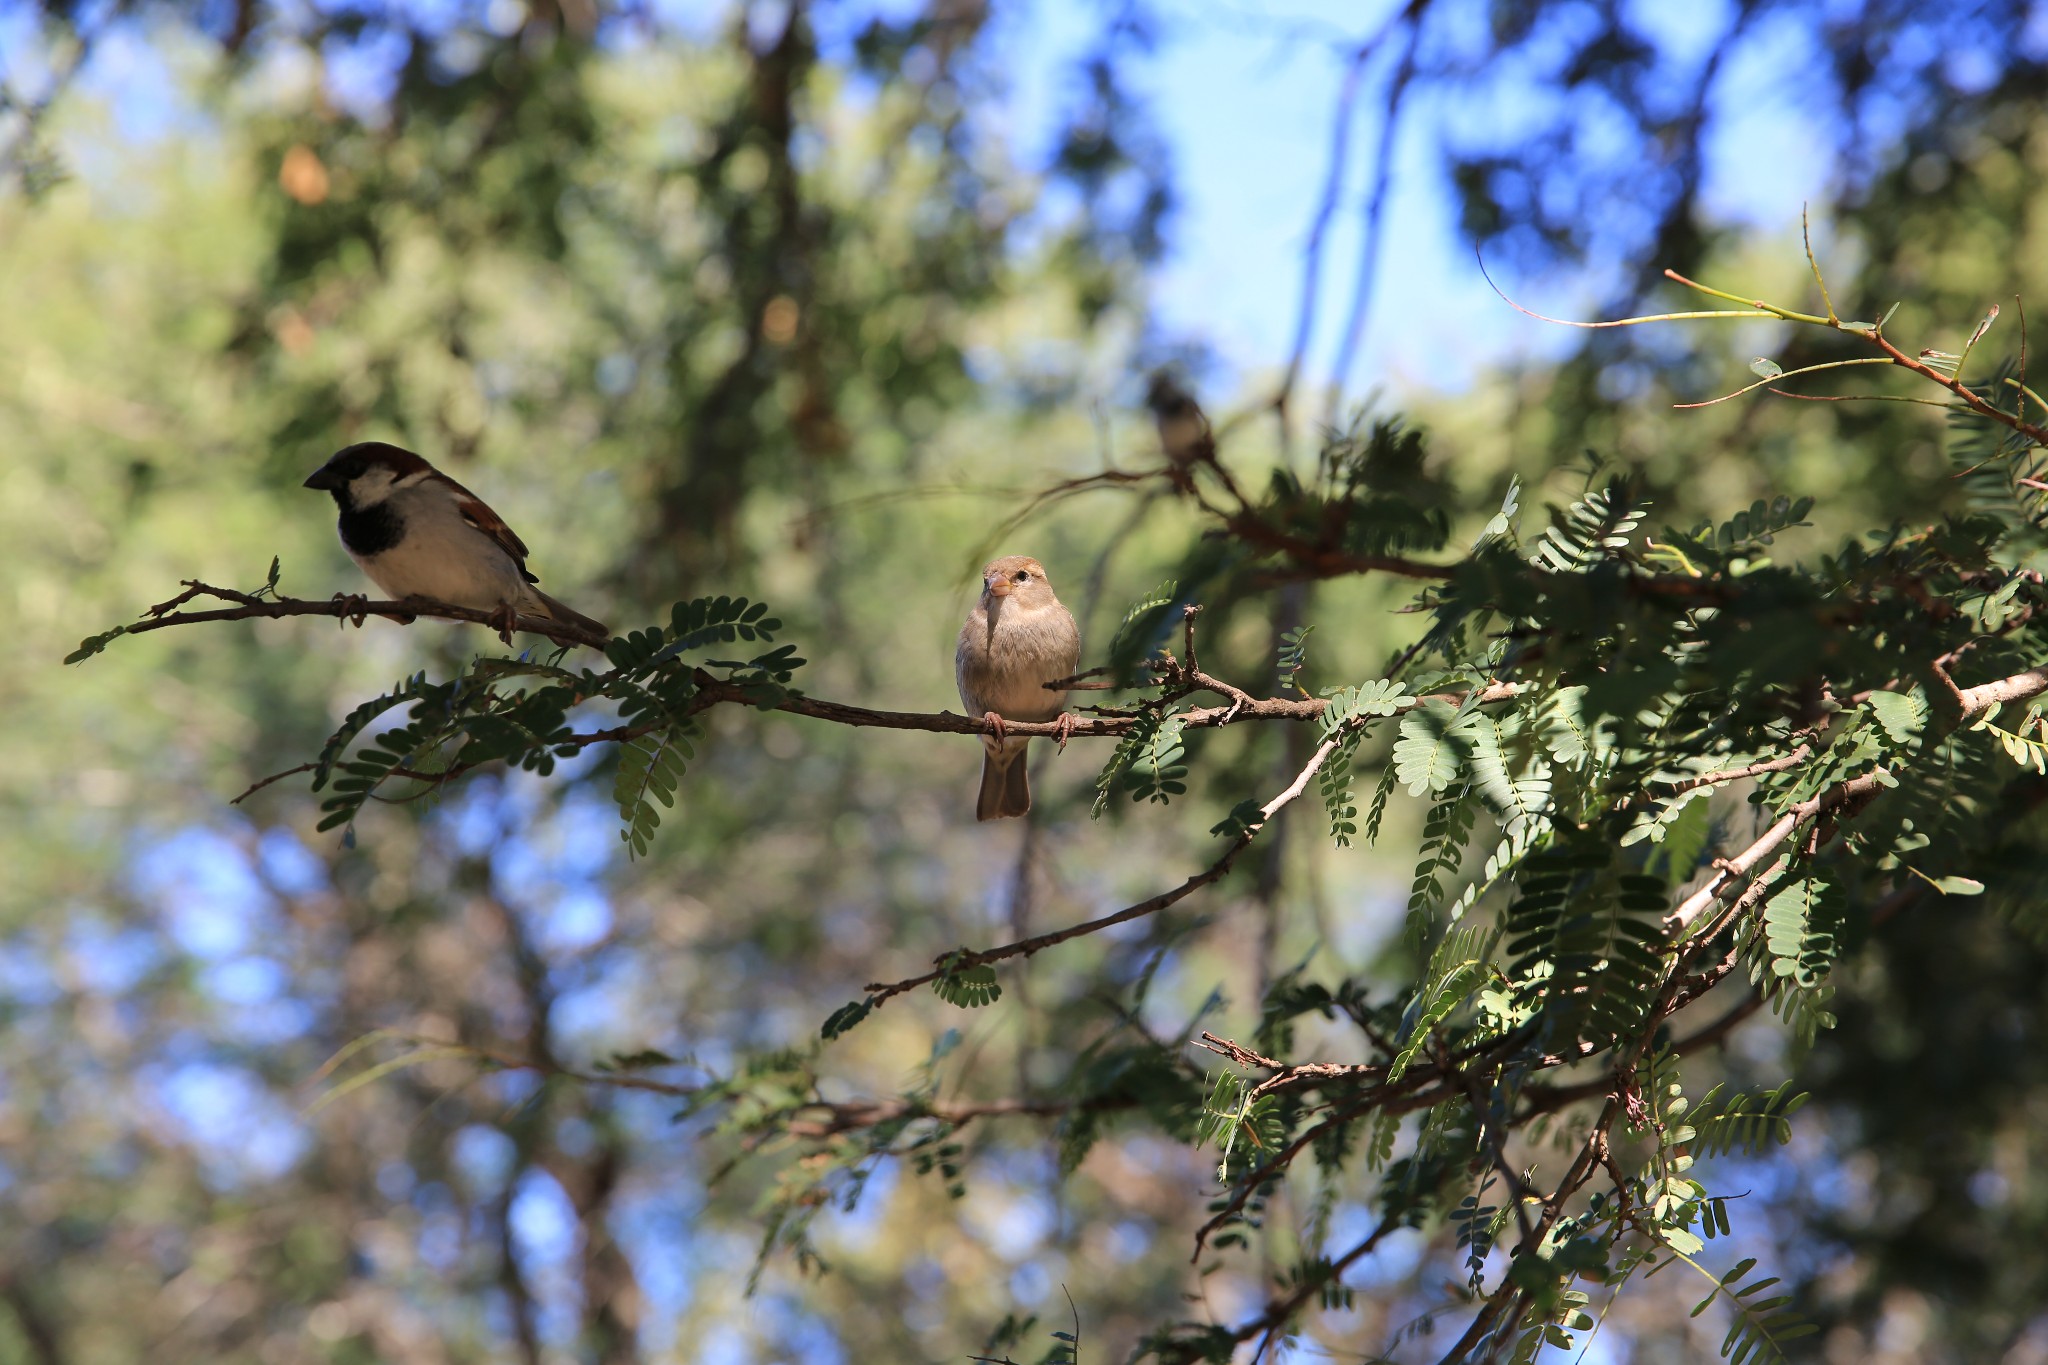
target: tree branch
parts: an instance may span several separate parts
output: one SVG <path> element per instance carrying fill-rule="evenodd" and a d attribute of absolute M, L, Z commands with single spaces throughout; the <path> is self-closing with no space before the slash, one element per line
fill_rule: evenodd
<path fill-rule="evenodd" d="M 101 647 L 115 636 L 139 634 L 171 626 L 244 619 L 275 619 L 300 616 L 329 616 L 361 626 L 366 617 L 377 616 L 407 624 L 421 616 L 500 627 L 504 614 L 423 599 L 384 601 L 344 595 L 325 600 L 262 596 L 183 579 L 184 592 L 145 611 L 141 620 L 94 638 Z M 602 650 L 608 641 L 550 618 L 518 614 L 511 618 L 517 631 L 541 635 L 564 645 L 581 645 Z M 226 608 L 181 612 L 175 608 L 203 596 L 236 604 Z M 74 659 L 99 651 L 83 646 Z"/>
<path fill-rule="evenodd" d="M 1287 1294 L 1268 1301 L 1263 1312 L 1232 1330 L 1232 1340 L 1241 1343 L 1262 1335 L 1276 1332 L 1285 1325 L 1302 1306 L 1322 1291 L 1325 1286 L 1337 1282 L 1343 1272 L 1376 1248 L 1382 1239 L 1401 1225 L 1398 1220 L 1385 1220 L 1368 1235 L 1331 1263 L 1325 1275 L 1305 1277 L 1299 1286 Z M 1264 1352 L 1264 1342 L 1254 1356 L 1255 1361 Z"/>
<path fill-rule="evenodd" d="M 1333 736 L 1321 744 L 1288 787 L 1259 808 L 1257 820 L 1235 838 L 1225 853 L 1207 868 L 1188 877 L 1182 884 L 1100 918 L 988 949 L 947 954 L 938 960 L 942 965 L 929 973 L 890 983 L 869 983 L 866 987 L 871 1007 L 955 971 L 1019 957 L 1027 957 L 1059 944 L 1159 912 L 1226 876 L 1239 856 L 1280 810 L 1298 798 L 1342 743 L 1342 736 Z"/>
<path fill-rule="evenodd" d="M 1737 881 L 1747 877 L 1794 832 L 1823 813 L 1873 796 L 1896 782 L 1882 769 L 1840 783 L 1786 809 L 1751 845 L 1733 858 L 1719 861 L 1713 876 L 1674 910 L 1664 921 L 1668 934 L 1681 935 Z M 1997 705 L 2030 700 L 2048 692 L 2048 667 L 2040 667 L 1955 692 L 1965 722 Z M 1761 763 L 1733 773 L 1736 777 L 1780 769 Z M 1727 780 L 1730 774 L 1709 774 L 1712 779 Z M 1773 759 L 1787 768 L 1795 764 Z"/>
<path fill-rule="evenodd" d="M 1717 785 L 1793 768 L 1811 756 L 1811 747 L 1803 742 L 1795 749 L 1777 758 L 1755 762 L 1741 767 L 1706 773 L 1685 779 L 1670 786 L 1667 794 L 1674 795 L 1712 785 Z"/>
<path fill-rule="evenodd" d="M 1717 861 L 1715 875 L 1664 920 L 1666 931 L 1674 936 L 1681 935 L 1737 881 L 1746 878 L 1795 831 L 1822 813 L 1864 800 L 1897 783 L 1886 770 L 1879 769 L 1840 783 L 1785 810 L 1769 828 L 1735 858 Z"/>

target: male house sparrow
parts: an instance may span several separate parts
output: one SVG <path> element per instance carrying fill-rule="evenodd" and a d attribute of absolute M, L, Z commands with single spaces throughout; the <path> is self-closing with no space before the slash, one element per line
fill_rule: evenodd
<path fill-rule="evenodd" d="M 496 623 L 507 639 L 516 614 L 547 618 L 592 637 L 592 644 L 610 637 L 606 625 L 579 614 L 532 585 L 538 580 L 524 568 L 527 546 L 481 499 L 414 453 L 382 442 L 365 442 L 344 447 L 303 482 L 305 487 L 330 491 L 339 509 L 338 529 L 344 548 L 375 584 L 394 599 L 422 598 L 500 614 Z"/>
<path fill-rule="evenodd" d="M 1070 612 L 1059 602 L 1041 564 L 1027 556 L 1009 556 L 992 561 L 982 572 L 983 594 L 963 625 L 956 650 L 956 681 L 967 714 L 984 716 L 996 733 L 983 736 L 985 753 L 976 808 L 977 820 L 1024 815 L 1032 808 L 1025 755 L 1029 737 L 1006 737 L 1003 721 L 1044 722 L 1063 717 L 1067 691 L 1048 691 L 1043 684 L 1074 675 L 1081 655 L 1078 628 Z"/>

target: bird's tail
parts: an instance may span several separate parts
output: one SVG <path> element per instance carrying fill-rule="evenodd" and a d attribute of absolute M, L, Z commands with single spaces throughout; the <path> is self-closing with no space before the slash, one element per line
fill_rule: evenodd
<path fill-rule="evenodd" d="M 611 637 L 609 629 L 605 624 L 577 612 L 565 604 L 536 588 L 528 588 L 544 609 L 542 614 L 591 637 L 589 642 L 593 647 L 602 648 Z"/>
<path fill-rule="evenodd" d="M 975 816 L 979 821 L 1026 815 L 1031 808 L 1026 751 L 1029 742 L 1024 739 L 1010 739 L 999 744 L 986 744 Z"/>

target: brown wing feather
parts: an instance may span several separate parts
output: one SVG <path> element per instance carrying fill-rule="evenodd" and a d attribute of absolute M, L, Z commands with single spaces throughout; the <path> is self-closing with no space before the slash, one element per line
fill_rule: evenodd
<path fill-rule="evenodd" d="M 525 560 L 530 552 L 522 540 L 483 500 L 458 482 L 436 470 L 434 477 L 445 483 L 456 495 L 458 508 L 465 520 L 489 537 L 509 554 L 527 581 L 538 583 L 538 577 L 526 569 Z"/>

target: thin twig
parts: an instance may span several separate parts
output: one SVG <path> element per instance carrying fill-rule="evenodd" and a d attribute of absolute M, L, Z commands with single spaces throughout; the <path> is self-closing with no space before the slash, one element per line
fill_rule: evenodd
<path fill-rule="evenodd" d="M 178 625 L 245 619 L 274 619 L 302 616 L 326 616 L 360 625 L 365 617 L 376 616 L 405 624 L 423 616 L 498 627 L 504 614 L 423 599 L 384 601 L 341 595 L 325 600 L 263 597 L 184 579 L 186 591 L 146 612 L 142 619 L 121 629 L 128 636 Z M 549 618 L 519 614 L 513 618 L 517 631 L 541 635 L 560 643 L 602 649 L 608 641 Z M 236 604 L 227 608 L 197 611 L 175 611 L 177 607 L 202 595 Z"/>
<path fill-rule="evenodd" d="M 1402 105 L 1417 69 L 1422 33 L 1422 18 L 1430 0 L 1411 0 L 1396 21 L 1407 25 L 1407 40 L 1397 67 L 1388 82 L 1384 116 L 1374 162 L 1374 177 L 1365 207 L 1357 279 L 1336 362 L 1333 367 L 1325 415 L 1326 425 L 1336 425 L 1337 407 L 1358 355 L 1375 291 L 1377 268 L 1383 241 L 1383 218 L 1390 191 Z"/>
<path fill-rule="evenodd" d="M 1525 1245 L 1533 1238 L 1534 1231 L 1526 1203 L 1535 1197 L 1507 1158 L 1504 1139 L 1490 1112 L 1490 1104 L 1478 1078 L 1468 1069 L 1456 1067 L 1445 1061 L 1445 1071 L 1462 1082 L 1483 1142 L 1497 1170 L 1506 1182 L 1509 1196 L 1513 1202 L 1518 1223 Z"/>
<path fill-rule="evenodd" d="M 1803 742 L 1796 749 L 1776 758 L 1759 761 L 1742 767 L 1700 774 L 1670 785 L 1668 789 L 1669 794 L 1678 794 L 1708 786 L 1722 784 L 1760 775 L 1788 770 L 1811 757 L 1811 747 Z"/>
<path fill-rule="evenodd" d="M 1299 797 L 1341 743 L 1341 737 L 1333 737 L 1321 744 L 1291 784 L 1261 807 L 1255 820 L 1235 839 L 1220 858 L 1179 885 L 1103 917 L 989 949 L 949 954 L 940 960 L 946 964 L 928 973 L 891 983 L 869 983 L 866 988 L 871 1006 L 936 980 L 953 971 L 1031 955 L 1067 941 L 1157 913 L 1226 876 L 1237 859 L 1279 811 Z"/>
<path fill-rule="evenodd" d="M 1294 336 L 1287 365 L 1271 403 L 1281 422 L 1283 447 L 1289 443 L 1289 408 L 1307 357 L 1320 289 L 1320 276 L 1326 235 L 1341 195 L 1353 116 L 1365 68 L 1371 55 L 1371 44 L 1363 44 L 1352 54 L 1337 100 L 1328 171 L 1303 253 L 1303 280 Z"/>
<path fill-rule="evenodd" d="M 1397 1218 L 1383 1221 L 1368 1235 L 1330 1263 L 1324 1275 L 1305 1277 L 1300 1285 L 1288 1294 L 1268 1301 L 1262 1313 L 1231 1331 L 1233 1340 L 1241 1343 L 1257 1336 L 1270 1336 L 1290 1321 L 1298 1310 L 1327 1285 L 1337 1283 L 1343 1272 L 1376 1248 L 1382 1239 L 1401 1225 Z M 1254 1358 L 1266 1348 L 1263 1341 Z"/>

